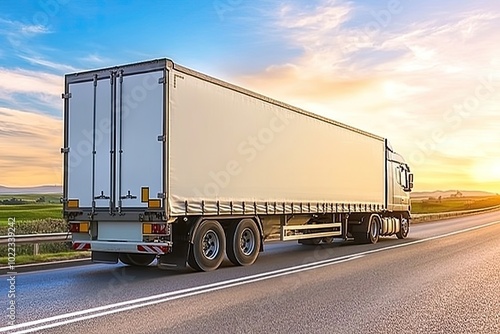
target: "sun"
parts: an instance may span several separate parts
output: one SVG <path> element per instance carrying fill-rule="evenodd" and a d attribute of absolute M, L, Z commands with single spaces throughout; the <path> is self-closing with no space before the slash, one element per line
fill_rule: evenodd
<path fill-rule="evenodd" d="M 476 181 L 483 182 L 495 182 L 500 181 L 500 157 L 498 158 L 492 158 L 481 161 L 476 164 L 472 171 L 473 176 Z"/>

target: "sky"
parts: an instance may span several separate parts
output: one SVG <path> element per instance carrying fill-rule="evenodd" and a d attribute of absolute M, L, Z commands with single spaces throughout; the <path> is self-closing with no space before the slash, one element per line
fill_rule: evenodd
<path fill-rule="evenodd" d="M 415 175 L 415 190 L 480 190 L 500 192 L 500 1 L 361 0 L 357 1 L 332 0 L 274 1 L 213 0 L 207 1 L 144 1 L 2 0 L 0 4 L 0 186 L 26 186 L 62 184 L 62 99 L 64 74 L 79 71 L 165 57 L 183 65 L 274 98 L 389 139 L 394 149 L 405 157 Z"/>

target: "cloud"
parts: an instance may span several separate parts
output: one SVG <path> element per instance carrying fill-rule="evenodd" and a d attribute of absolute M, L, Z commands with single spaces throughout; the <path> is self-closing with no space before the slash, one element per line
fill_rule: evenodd
<path fill-rule="evenodd" d="M 38 71 L 33 71 L 21 69 L 11 69 L 0 67 L 0 89 L 7 92 L 30 93 L 38 93 L 56 95 L 60 95 L 63 85 L 63 77 L 61 76 Z"/>
<path fill-rule="evenodd" d="M 416 186 L 422 190 L 438 181 L 450 188 L 454 181 L 474 188 L 474 177 L 469 170 L 485 170 L 473 167 L 491 154 L 500 155 L 498 130 L 500 126 L 500 46 L 493 37 L 500 28 L 499 14 L 478 10 L 429 16 L 422 13 L 405 13 L 408 24 L 396 24 L 402 11 L 396 12 L 383 23 L 372 15 L 372 23 L 367 18 L 374 11 L 338 1 L 317 1 L 306 9 L 288 4 L 279 6 L 274 12 L 275 33 L 293 48 L 303 50 L 298 57 L 270 66 L 261 72 L 238 78 L 240 84 L 270 96 L 328 117 L 389 138 L 396 149 L 404 155 L 424 181 Z M 447 157 L 454 159 L 452 164 L 442 173 Z M 460 164 L 473 166 L 467 170 Z M 445 172 L 452 176 L 444 178 Z"/>
<path fill-rule="evenodd" d="M 111 62 L 109 58 L 104 57 L 97 54 L 90 54 L 86 56 L 79 58 L 79 61 L 83 63 L 99 66 L 100 66 L 106 63 L 110 63 Z"/>
<path fill-rule="evenodd" d="M 51 33 L 50 29 L 47 26 L 39 24 L 27 24 L 22 22 L 5 19 L 0 18 L 0 31 L 8 31 L 13 34 L 21 34 L 25 36 L 31 36 Z"/>
<path fill-rule="evenodd" d="M 61 184 L 61 174 L 62 158 L 60 152 L 62 145 L 62 120 L 49 116 L 0 107 L 0 150 L 0 184 L 15 186 L 33 186 L 42 183 Z"/>
<path fill-rule="evenodd" d="M 4 37 L 13 50 L 17 50 L 26 48 L 29 40 L 37 36 L 52 33 L 52 31 L 46 26 L 38 24 L 28 24 L 17 21 L 14 21 L 0 18 L 0 36 Z"/>
<path fill-rule="evenodd" d="M 70 65 L 69 65 L 57 63 L 46 60 L 39 57 L 34 57 L 22 56 L 18 56 L 32 64 L 36 65 L 40 65 L 48 68 L 56 70 L 63 73 L 76 72 L 80 70 Z"/>
<path fill-rule="evenodd" d="M 47 27 L 40 25 L 26 25 L 20 24 L 20 32 L 26 35 L 34 35 L 50 33 L 50 32 Z"/>
<path fill-rule="evenodd" d="M 9 69 L 0 67 L 0 101 L 4 101 L 4 105 L 14 106 L 32 109 L 44 109 L 52 114 L 59 113 L 62 109 L 61 94 L 64 89 L 64 80 L 62 76 L 50 74 L 50 73 L 20 69 Z"/>

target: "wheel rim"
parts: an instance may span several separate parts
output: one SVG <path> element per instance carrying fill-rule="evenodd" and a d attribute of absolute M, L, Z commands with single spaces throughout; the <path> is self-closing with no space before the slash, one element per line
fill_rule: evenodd
<path fill-rule="evenodd" d="M 408 233 L 409 227 L 408 220 L 406 218 L 402 218 L 401 225 L 402 233 L 405 237 Z"/>
<path fill-rule="evenodd" d="M 212 230 L 210 230 L 205 233 L 202 243 L 203 250 L 203 254 L 207 259 L 212 260 L 216 258 L 219 253 L 220 245 L 220 241 L 218 236 L 216 232 Z"/>
<path fill-rule="evenodd" d="M 250 228 L 246 228 L 242 231 L 240 241 L 240 248 L 243 254 L 247 256 L 252 254 L 255 248 L 255 236 L 253 232 Z"/>

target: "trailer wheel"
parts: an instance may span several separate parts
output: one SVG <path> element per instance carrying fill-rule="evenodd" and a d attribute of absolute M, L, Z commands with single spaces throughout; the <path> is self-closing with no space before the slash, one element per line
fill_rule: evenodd
<path fill-rule="evenodd" d="M 370 216 L 367 224 L 365 223 L 366 232 L 353 232 L 352 234 L 356 242 L 363 243 L 369 243 L 374 244 L 378 242 L 380 234 L 380 229 L 381 225 L 379 216 L 375 214 Z"/>
<path fill-rule="evenodd" d="M 256 260 L 259 254 L 261 239 L 260 241 L 259 231 L 254 221 L 250 219 L 242 219 L 237 224 L 233 224 L 227 231 L 226 237 L 227 239 L 226 255 L 233 264 L 238 265 L 245 266 L 253 264 Z"/>
<path fill-rule="evenodd" d="M 401 217 L 401 223 L 400 230 L 396 235 L 398 239 L 405 239 L 408 235 L 410 226 L 409 220 L 405 217 Z"/>
<path fill-rule="evenodd" d="M 194 269 L 198 271 L 211 271 L 217 269 L 223 261 L 225 246 L 226 242 L 223 228 L 217 220 L 206 220 L 201 222 L 195 232 L 192 245 L 191 245 L 188 257 L 188 264 Z"/>
<path fill-rule="evenodd" d="M 124 253 L 120 253 L 119 256 L 119 260 L 123 263 L 132 266 L 136 266 L 143 267 L 147 266 L 152 263 L 155 259 L 157 255 L 151 254 L 146 254 Z"/>

